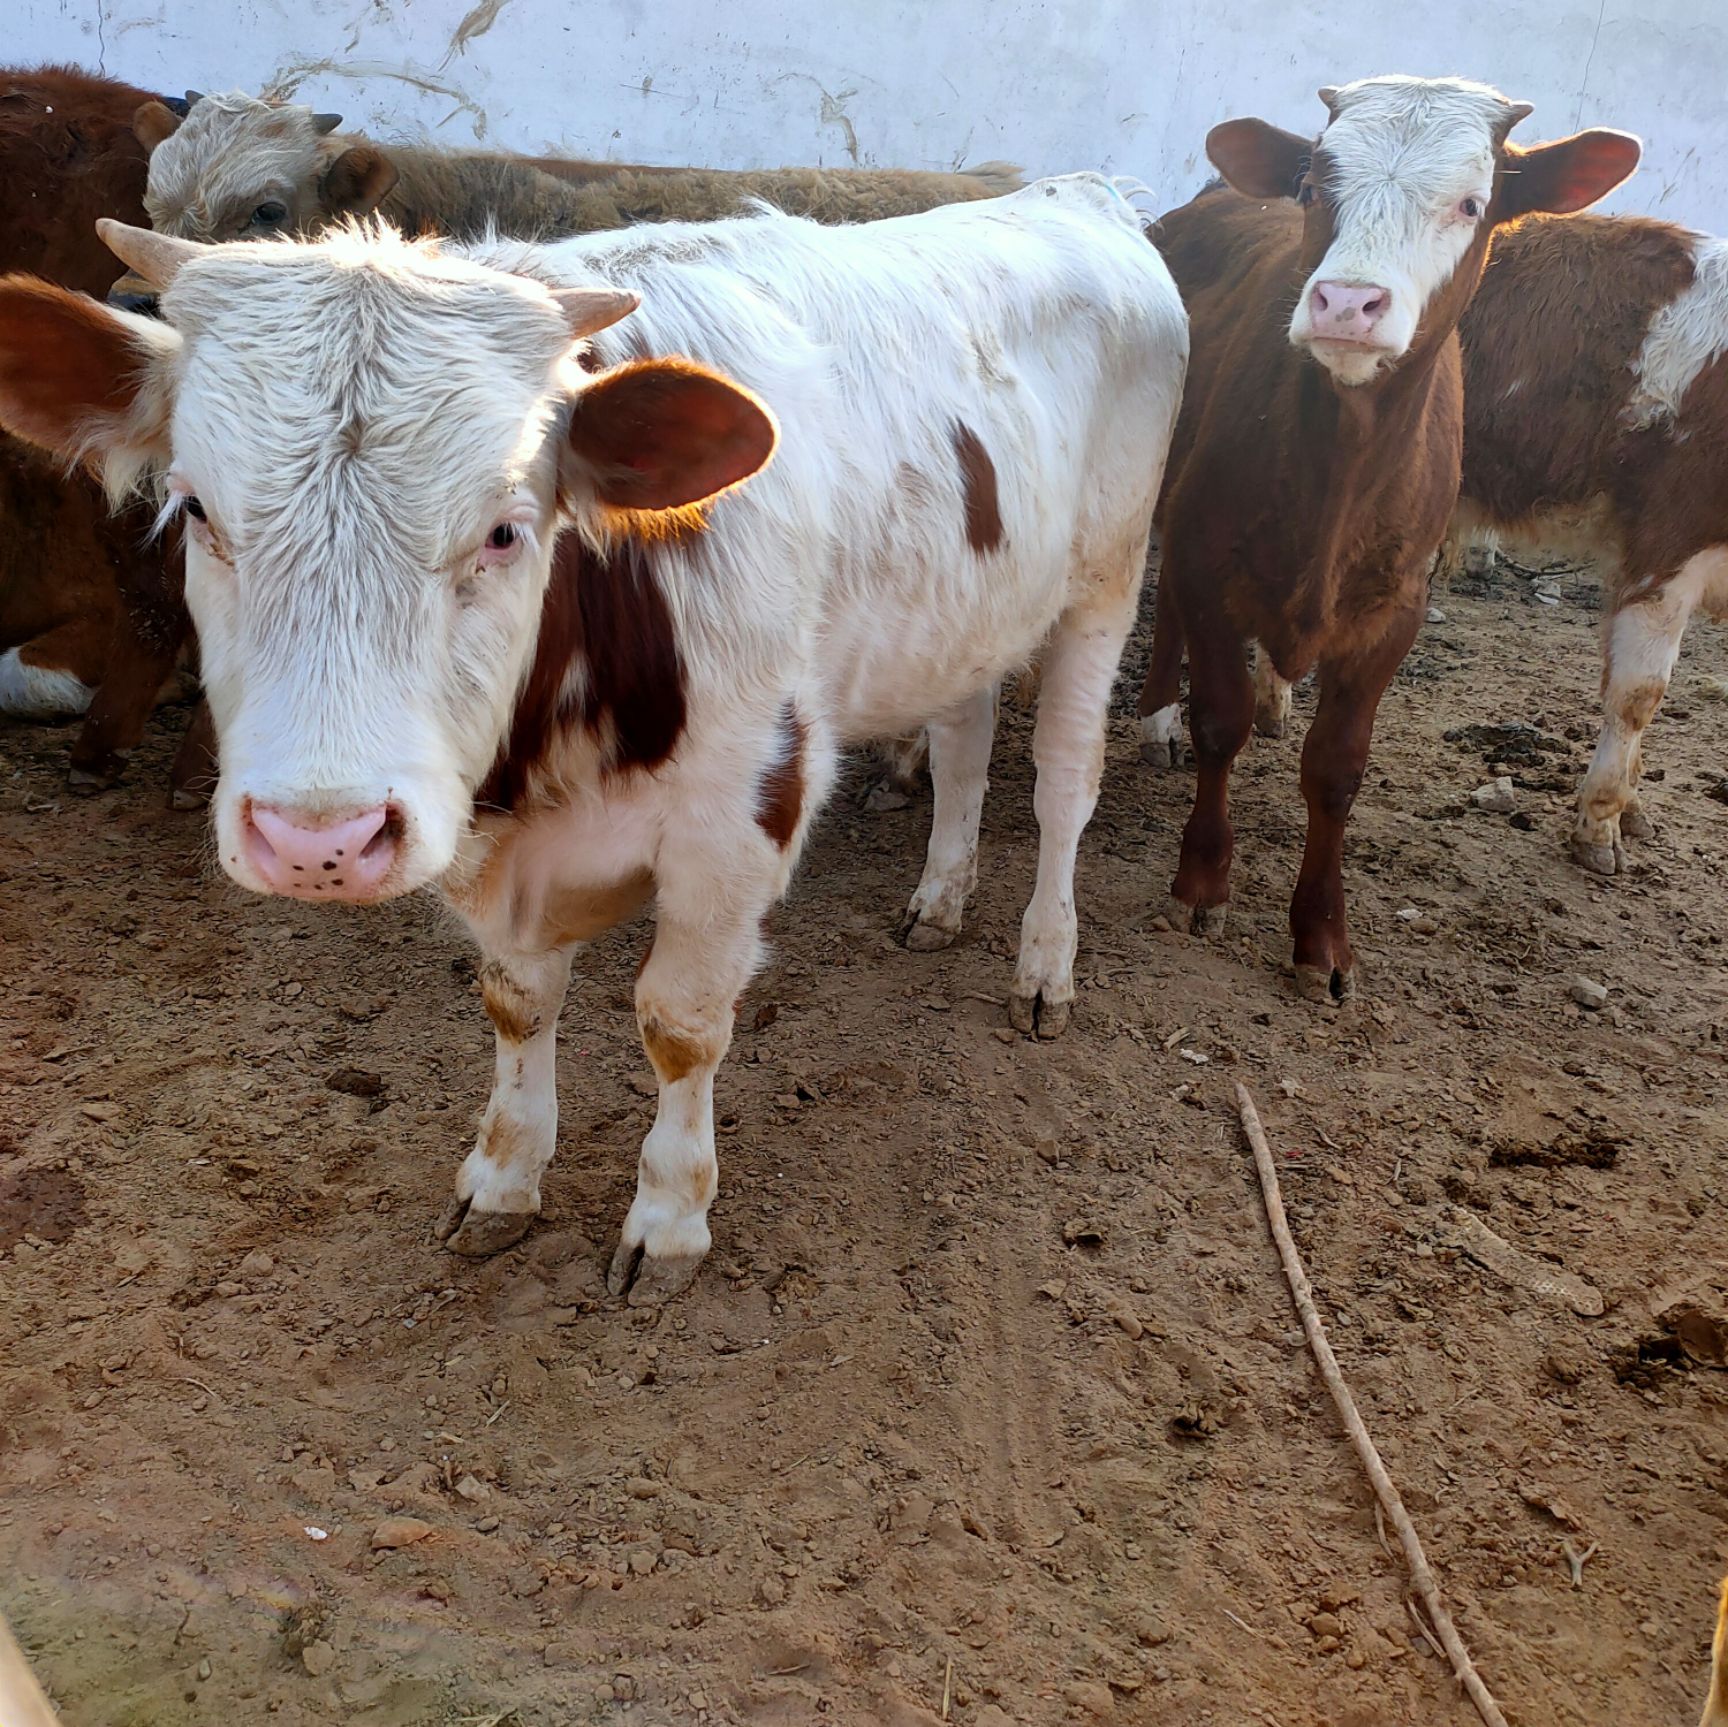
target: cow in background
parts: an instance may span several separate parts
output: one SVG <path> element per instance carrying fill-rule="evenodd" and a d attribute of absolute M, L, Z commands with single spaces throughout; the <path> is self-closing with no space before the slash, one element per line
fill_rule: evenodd
<path fill-rule="evenodd" d="M 951 938 L 974 880 L 997 681 L 1044 645 L 1035 754 L 1039 857 L 1010 996 L 1013 1023 L 1040 1038 L 1061 1033 L 1074 1000 L 1076 851 L 1099 790 L 1110 688 L 1137 603 L 1151 519 L 1187 360 L 1186 320 L 1169 273 L 1112 184 L 1086 174 L 1042 182 L 1005 198 L 854 228 L 773 215 L 564 241 L 443 247 L 353 227 L 317 243 L 210 247 L 108 224 L 115 246 L 163 295 L 159 323 L 16 279 L 0 286 L 0 423 L 57 450 L 87 449 L 116 487 L 157 469 L 187 526 L 188 585 L 222 749 L 214 822 L 222 867 L 244 887 L 312 901 L 376 901 L 436 882 L 481 944 L 483 993 L 498 1036 L 495 1090 L 443 1232 L 456 1252 L 488 1253 L 521 1238 L 557 1140 L 554 1037 L 575 947 L 654 900 L 656 933 L 637 982 L 638 1023 L 660 1096 L 608 1280 L 640 1301 L 675 1293 L 697 1272 L 716 1186 L 712 1085 L 763 936 L 845 743 L 929 724 L 936 809 L 914 920 Z"/>
<path fill-rule="evenodd" d="M 1695 612 L 1728 618 L 1728 240 L 1709 238 L 1648 217 L 1582 217 L 1525 223 L 1498 237 L 1481 287 L 1462 323 L 1465 423 L 1460 525 L 1512 539 L 1585 532 L 1605 581 L 1601 731 L 1580 792 L 1571 845 L 1574 858 L 1592 872 L 1610 876 L 1626 867 L 1625 840 L 1647 838 L 1652 830 L 1639 796 L 1643 736 L 1665 694 L 1688 622 Z"/>
<path fill-rule="evenodd" d="M 72 753 L 71 784 L 85 791 L 111 782 L 141 734 L 150 709 L 172 675 L 187 630 L 179 595 L 178 549 L 150 543 L 151 512 L 135 507 L 111 516 L 94 484 L 8 439 L 0 449 L 0 715 L 55 719 L 90 711 Z M 148 156 L 132 125 L 145 104 L 169 111 L 153 93 L 66 67 L 0 71 L 0 271 L 27 271 L 99 297 L 113 279 L 113 259 L 95 233 L 101 216 L 141 220 Z M 176 771 L 186 781 L 197 767 L 193 742 Z M 125 663 L 119 678 L 107 676 L 116 656 Z"/>
<path fill-rule="evenodd" d="M 1600 130 L 1521 149 L 1507 135 L 1531 110 L 1478 83 L 1392 76 L 1321 91 L 1329 119 L 1317 139 L 1242 119 L 1212 129 L 1206 150 L 1225 180 L 1159 221 L 1154 234 L 1192 317 L 1193 361 L 1159 512 L 1162 553 L 1159 634 L 1141 711 L 1174 736 L 1175 668 L 1186 640 L 1197 789 L 1170 898 L 1173 922 L 1198 934 L 1223 929 L 1234 840 L 1228 809 L 1228 775 L 1253 723 L 1255 695 L 1243 645 L 1252 640 L 1285 683 L 1318 667 L 1321 698 L 1301 756 L 1309 834 L 1290 912 L 1297 986 L 1310 1000 L 1342 1000 L 1354 979 L 1341 872 L 1344 829 L 1365 769 L 1376 709 L 1423 616 L 1429 573 L 1458 495 L 1463 409 L 1457 330 L 1497 228 L 1529 213 L 1576 211 L 1606 194 L 1634 169 L 1641 147 L 1627 134 Z"/>

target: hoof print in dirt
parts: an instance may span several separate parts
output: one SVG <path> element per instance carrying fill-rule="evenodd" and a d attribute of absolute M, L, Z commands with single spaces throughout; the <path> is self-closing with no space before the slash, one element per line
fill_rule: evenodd
<path fill-rule="evenodd" d="M 465 1257 L 482 1258 L 496 1254 L 520 1242 L 532 1226 L 538 1214 L 534 1212 L 486 1212 L 474 1210 L 468 1200 L 454 1200 L 441 1216 L 434 1233 L 448 1251 Z"/>

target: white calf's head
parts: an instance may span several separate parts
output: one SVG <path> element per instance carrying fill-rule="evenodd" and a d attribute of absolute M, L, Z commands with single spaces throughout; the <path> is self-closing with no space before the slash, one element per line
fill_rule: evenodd
<path fill-rule="evenodd" d="M 0 282 L 0 425 L 42 445 L 93 461 L 115 489 L 151 468 L 185 530 L 188 592 L 221 749 L 215 820 L 223 867 L 244 887 L 309 899 L 378 899 L 418 887 L 447 868 L 502 739 L 533 654 L 555 537 L 565 517 L 597 536 L 608 506 L 669 510 L 707 497 L 760 468 L 776 437 L 767 411 L 737 385 L 683 361 L 644 361 L 590 377 L 577 363 L 578 339 L 628 314 L 636 297 L 609 286 L 554 291 L 377 230 L 351 229 L 321 243 L 203 247 L 107 223 L 109 243 L 162 291 L 163 323 L 139 319 L 25 278 Z"/>
<path fill-rule="evenodd" d="M 1626 133 L 1597 130 L 1523 150 L 1507 144 L 1508 131 L 1532 110 L 1483 85 L 1463 80 L 1386 76 L 1321 90 L 1330 118 L 1316 140 L 1305 139 L 1257 120 L 1226 121 L 1208 136 L 1207 152 L 1228 183 L 1250 197 L 1295 199 L 1304 207 L 1303 281 L 1289 328 L 1290 341 L 1311 354 L 1341 385 L 1365 385 L 1390 370 L 1426 336 L 1431 344 L 1454 328 L 1476 286 L 1494 225 L 1537 211 L 1564 213 L 1584 208 L 1611 190 L 1636 167 L 1641 145 Z"/>

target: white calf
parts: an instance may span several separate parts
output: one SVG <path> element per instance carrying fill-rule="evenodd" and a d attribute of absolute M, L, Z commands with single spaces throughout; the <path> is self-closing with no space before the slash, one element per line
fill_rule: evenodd
<path fill-rule="evenodd" d="M 638 982 L 638 1025 L 661 1089 L 610 1282 L 647 1300 L 684 1287 L 710 1243 L 706 1214 L 716 1189 L 712 1088 L 742 992 L 842 745 L 931 723 L 937 815 L 912 917 L 932 946 L 953 935 L 973 882 L 994 683 L 1046 645 L 1036 749 L 1040 858 L 1012 991 L 1016 1025 L 1055 1036 L 1073 1000 L 1075 850 L 1098 793 L 1108 692 L 1131 620 L 1186 360 L 1186 321 L 1167 271 L 1108 182 L 1074 175 L 999 200 L 833 230 L 771 214 L 707 226 L 670 225 L 562 242 L 441 248 L 358 227 L 315 244 L 198 246 L 124 229 L 109 235 L 117 253 L 164 290 L 156 326 L 28 282 L 0 287 L 0 423 L 52 447 L 93 451 L 116 483 L 153 464 L 188 520 L 188 586 L 223 763 L 213 810 L 223 867 L 245 887 L 310 899 L 374 900 L 436 882 L 476 935 L 498 1044 L 495 1088 L 445 1229 L 454 1250 L 487 1253 L 520 1237 L 537 1211 L 556 1136 L 554 1031 L 575 946 L 654 900 L 656 933 Z"/>

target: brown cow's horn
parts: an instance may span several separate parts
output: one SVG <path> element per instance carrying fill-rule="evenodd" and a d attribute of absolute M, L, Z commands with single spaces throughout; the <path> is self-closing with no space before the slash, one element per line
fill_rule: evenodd
<path fill-rule="evenodd" d="M 640 304 L 640 296 L 630 290 L 608 288 L 566 288 L 553 290 L 553 296 L 565 318 L 573 339 L 580 339 L 613 325 L 637 309 Z"/>
<path fill-rule="evenodd" d="M 100 218 L 96 224 L 97 233 L 105 245 L 140 277 L 159 290 L 166 288 L 182 266 L 205 249 L 196 243 L 147 229 L 132 226 L 107 218 Z"/>
<path fill-rule="evenodd" d="M 1335 86 L 1322 86 L 1317 93 L 1319 98 L 1328 109 L 1335 111 L 1339 88 Z"/>
<path fill-rule="evenodd" d="M 342 116 L 334 113 L 313 113 L 312 122 L 317 133 L 324 136 L 334 131 L 342 124 Z"/>

